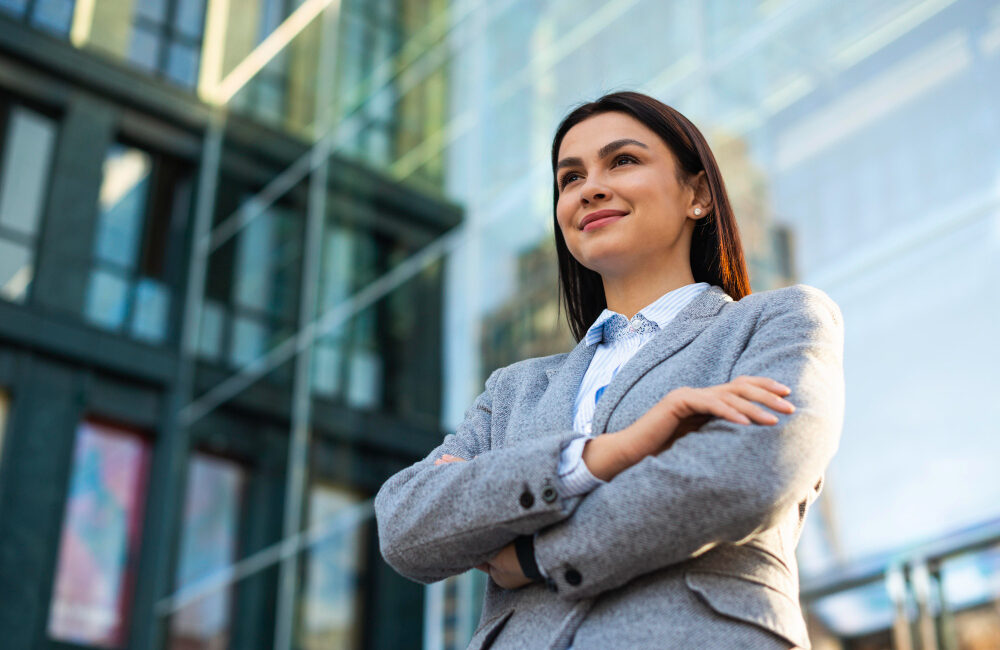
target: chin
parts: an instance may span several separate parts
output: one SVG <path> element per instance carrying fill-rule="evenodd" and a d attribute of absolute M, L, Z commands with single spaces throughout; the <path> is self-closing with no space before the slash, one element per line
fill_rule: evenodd
<path fill-rule="evenodd" d="M 627 252 L 617 252 L 608 252 L 598 255 L 590 255 L 584 260 L 577 258 L 583 266 L 603 276 L 610 274 L 619 274 L 623 271 L 627 270 L 631 267 L 630 260 L 634 257 Z"/>

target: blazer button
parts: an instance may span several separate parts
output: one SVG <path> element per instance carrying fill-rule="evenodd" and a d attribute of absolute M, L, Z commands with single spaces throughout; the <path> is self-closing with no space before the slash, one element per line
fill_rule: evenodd
<path fill-rule="evenodd" d="M 526 509 L 530 508 L 534 504 L 534 499 L 533 494 L 529 491 L 524 491 L 520 496 L 520 504 Z"/>
<path fill-rule="evenodd" d="M 573 586 L 576 586 L 580 584 L 582 580 L 582 575 L 575 569 L 571 568 L 565 571 L 564 577 L 565 577 L 567 583 Z"/>
<path fill-rule="evenodd" d="M 555 488 L 550 485 L 543 488 L 541 496 L 544 501 L 548 503 L 551 503 L 556 500 L 557 496 L 557 492 Z"/>

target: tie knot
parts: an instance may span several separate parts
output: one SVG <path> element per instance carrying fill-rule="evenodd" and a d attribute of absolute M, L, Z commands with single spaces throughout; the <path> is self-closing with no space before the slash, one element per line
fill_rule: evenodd
<path fill-rule="evenodd" d="M 603 335 L 606 342 L 610 343 L 615 342 L 636 334 L 654 333 L 659 329 L 656 323 L 645 318 L 641 313 L 637 313 L 630 322 L 621 314 L 615 313 L 605 321 Z"/>

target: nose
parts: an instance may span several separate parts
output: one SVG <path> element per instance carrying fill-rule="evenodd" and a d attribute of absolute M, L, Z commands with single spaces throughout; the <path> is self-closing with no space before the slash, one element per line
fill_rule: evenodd
<path fill-rule="evenodd" d="M 595 200 L 602 200 L 607 199 L 610 195 L 610 190 L 605 186 L 588 178 L 585 185 L 581 190 L 581 201 L 585 206 Z"/>

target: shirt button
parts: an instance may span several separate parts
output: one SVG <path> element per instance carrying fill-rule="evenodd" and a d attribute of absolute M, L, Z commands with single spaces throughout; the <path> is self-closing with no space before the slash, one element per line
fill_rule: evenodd
<path fill-rule="evenodd" d="M 576 586 L 580 584 L 582 580 L 582 575 L 575 569 L 571 568 L 567 569 L 564 575 L 567 583 L 573 586 Z"/>
<path fill-rule="evenodd" d="M 585 425 L 584 429 L 587 434 L 593 433 L 592 432 L 592 423 L 589 423 Z"/>
<path fill-rule="evenodd" d="M 534 502 L 533 494 L 529 491 L 524 491 L 520 496 L 520 505 L 526 509 L 531 508 Z"/>
<path fill-rule="evenodd" d="M 545 502 L 550 503 L 556 500 L 557 496 L 557 492 L 554 487 L 550 486 L 546 486 L 542 491 L 542 498 Z"/>

